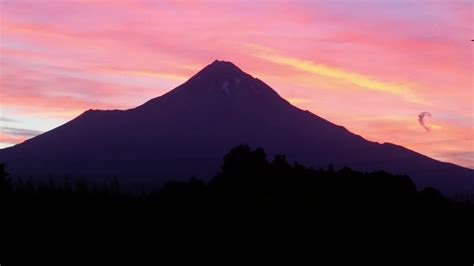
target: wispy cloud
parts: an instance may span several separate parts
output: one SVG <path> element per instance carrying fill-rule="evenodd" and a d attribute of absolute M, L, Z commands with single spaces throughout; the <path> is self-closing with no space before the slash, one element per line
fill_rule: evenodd
<path fill-rule="evenodd" d="M 378 80 L 374 77 L 369 76 L 343 69 L 313 62 L 308 60 L 290 56 L 285 56 L 270 48 L 257 45 L 250 45 L 251 48 L 256 48 L 257 52 L 253 55 L 270 62 L 289 66 L 308 73 L 339 80 L 349 83 L 364 89 L 379 91 L 385 92 L 403 97 L 415 102 L 419 101 L 414 95 L 407 84 L 402 84 L 386 82 Z"/>
<path fill-rule="evenodd" d="M 6 135 L 8 135 L 18 137 L 33 137 L 42 134 L 43 132 L 36 130 L 26 129 L 22 128 L 8 127 L 1 127 L 1 131 Z"/>
<path fill-rule="evenodd" d="M 1 132 L 0 133 L 0 148 L 2 148 L 6 145 L 4 144 L 15 144 L 20 143 L 26 140 L 28 138 L 22 137 L 12 136 L 5 134 Z"/>
<path fill-rule="evenodd" d="M 17 122 L 16 120 L 5 117 L 1 117 L 0 115 L 0 122 L 8 122 L 12 123 Z"/>
<path fill-rule="evenodd" d="M 287 97 L 286 100 L 292 104 L 296 105 L 302 103 L 308 103 L 312 101 L 306 98 L 291 97 Z"/>

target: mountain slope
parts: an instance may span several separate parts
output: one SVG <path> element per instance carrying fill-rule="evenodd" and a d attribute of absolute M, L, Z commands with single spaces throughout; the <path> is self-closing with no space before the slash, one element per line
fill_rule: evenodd
<path fill-rule="evenodd" d="M 371 142 L 309 112 L 294 107 L 263 82 L 245 73 L 230 62 L 215 61 L 177 88 L 136 108 L 124 111 L 104 111 L 90 110 L 62 126 L 13 147 L 0 150 L 0 161 L 5 161 L 14 175 L 21 176 L 86 177 L 101 181 L 115 176 L 124 184 L 154 186 L 170 179 L 186 179 L 193 175 L 206 179 L 217 171 L 222 157 L 229 149 L 238 144 L 264 147 L 269 154 L 282 153 L 292 160 L 316 167 L 327 167 L 330 163 L 337 167 L 348 166 L 360 170 L 385 170 L 390 172 L 410 175 L 419 187 L 430 186 L 436 187 L 446 194 L 465 192 L 474 192 L 474 171 L 451 164 L 443 163 L 396 145 Z"/>

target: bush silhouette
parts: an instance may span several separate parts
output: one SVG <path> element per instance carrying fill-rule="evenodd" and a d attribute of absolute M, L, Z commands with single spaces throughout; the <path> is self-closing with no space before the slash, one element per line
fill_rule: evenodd
<path fill-rule="evenodd" d="M 0 163 L 0 195 L 8 193 L 12 191 L 12 180 L 8 177 L 9 175 L 6 170 L 6 166 L 4 163 Z"/>
<path fill-rule="evenodd" d="M 304 220 L 318 222 L 321 217 L 334 221 L 359 218 L 363 217 L 368 220 L 388 217 L 393 220 L 433 217 L 462 217 L 462 221 L 473 221 L 474 209 L 472 204 L 454 202 L 443 197 L 436 189 L 428 188 L 418 193 L 416 187 L 408 176 L 395 175 L 382 171 L 368 173 L 358 172 L 346 167 L 337 170 L 331 165 L 326 169 L 315 169 L 304 166 L 296 162 L 290 164 L 284 155 L 277 155 L 270 161 L 262 148 L 252 149 L 246 145 L 239 145 L 230 151 L 224 158 L 222 167 L 218 174 L 207 184 L 194 177 L 185 182 L 167 182 L 160 190 L 138 193 L 130 193 L 115 179 L 101 187 L 89 184 L 83 180 L 76 182 L 67 178 L 63 184 L 51 181 L 41 184 L 19 180 L 12 182 L 8 177 L 4 164 L 0 164 L 0 188 L 3 194 L 8 196 L 11 208 L 26 211 L 29 207 L 31 213 L 42 212 L 53 216 L 69 212 L 80 220 L 93 215 L 114 215 L 119 219 L 130 216 L 154 218 L 159 216 L 174 217 L 181 215 L 200 217 L 207 215 L 228 214 L 249 217 L 265 215 L 284 215 L 294 217 L 305 217 Z"/>

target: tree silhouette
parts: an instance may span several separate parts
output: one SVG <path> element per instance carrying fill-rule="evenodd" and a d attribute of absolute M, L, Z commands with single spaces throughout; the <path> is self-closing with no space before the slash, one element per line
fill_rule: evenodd
<path fill-rule="evenodd" d="M 382 171 L 367 173 L 355 171 L 347 167 L 336 169 L 331 165 L 326 169 L 315 169 L 296 163 L 290 164 L 284 155 L 277 155 L 270 162 L 263 148 L 252 149 L 246 145 L 239 145 L 230 151 L 224 158 L 221 170 L 208 184 L 194 177 L 186 181 L 167 182 L 157 192 L 143 189 L 141 193 L 127 193 L 127 187 L 121 187 L 117 178 L 105 183 L 101 188 L 87 183 L 85 179 L 75 183 L 67 177 L 62 185 L 52 180 L 40 184 L 18 179 L 13 183 L 8 177 L 5 164 L 0 164 L 0 188 L 3 195 L 13 196 L 9 206 L 14 210 L 21 210 L 23 215 L 27 213 L 37 214 L 50 219 L 67 213 L 78 220 L 87 220 L 106 215 L 115 216 L 114 222 L 129 217 L 145 217 L 152 220 L 157 218 L 187 216 L 185 220 L 193 221 L 197 218 L 210 217 L 220 214 L 236 215 L 241 218 L 260 216 L 272 217 L 281 215 L 318 223 L 322 217 L 334 222 L 342 220 L 365 219 L 369 221 L 383 217 L 389 217 L 394 220 L 401 219 L 420 219 L 442 221 L 447 216 L 467 224 L 474 221 L 474 207 L 469 203 L 454 202 L 445 198 L 436 190 L 430 187 L 418 193 L 409 176 L 395 175 Z"/>
<path fill-rule="evenodd" d="M 0 163 L 0 194 L 5 194 L 12 191 L 12 182 L 10 178 L 8 177 L 9 175 L 6 170 L 6 166 L 4 163 Z"/>

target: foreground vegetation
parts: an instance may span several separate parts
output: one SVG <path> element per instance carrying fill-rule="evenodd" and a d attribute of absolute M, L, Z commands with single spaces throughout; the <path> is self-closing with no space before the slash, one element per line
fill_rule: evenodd
<path fill-rule="evenodd" d="M 474 206 L 468 202 L 453 201 L 444 197 L 435 188 L 428 188 L 418 191 L 408 176 L 395 175 L 384 172 L 362 173 L 346 168 L 335 170 L 331 167 L 317 170 L 294 163 L 288 163 L 284 156 L 280 155 L 269 161 L 263 149 L 254 150 L 241 144 L 226 155 L 220 171 L 208 184 L 192 177 L 188 182 L 169 182 L 158 191 L 138 193 L 125 193 L 116 181 L 98 188 L 82 182 L 72 185 L 67 183 L 59 185 L 52 182 L 40 184 L 9 180 L 3 164 L 0 168 L 0 190 L 4 208 L 2 212 L 10 232 L 62 232 L 68 236 L 86 231 L 101 235 L 105 233 L 122 236 L 128 231 L 145 235 L 153 233 L 160 235 L 171 232 L 206 232 L 210 229 L 226 228 L 226 232 L 246 228 L 257 229 L 275 236 L 290 232 L 308 236 L 316 232 L 318 237 L 344 235 L 359 233 L 359 237 L 382 234 L 383 238 L 409 236 L 442 238 L 447 237 L 459 244 L 471 239 L 474 221 Z"/>

